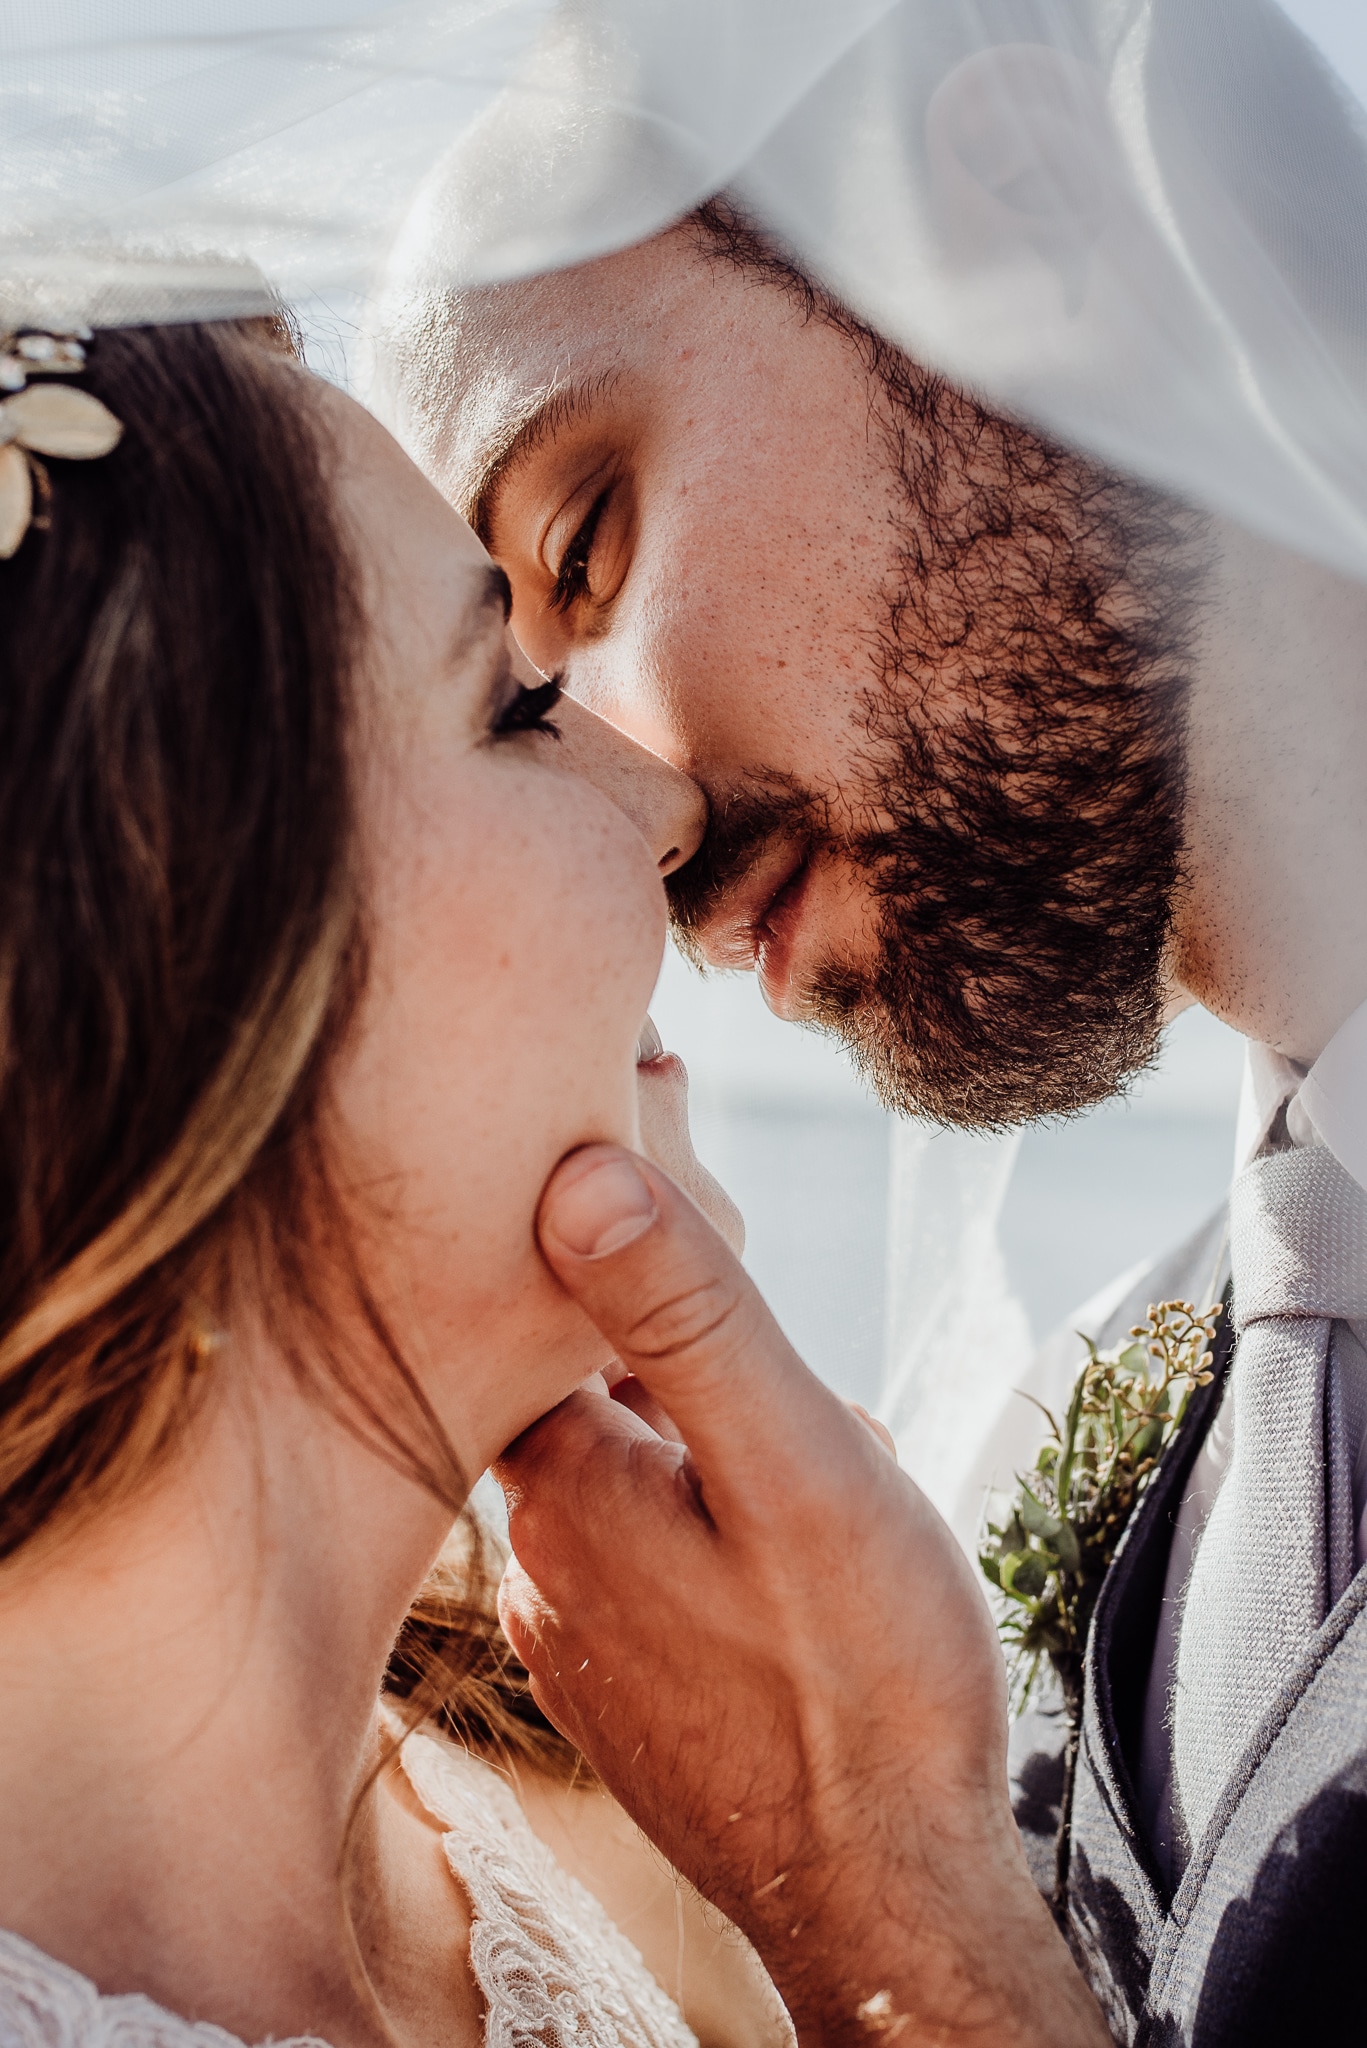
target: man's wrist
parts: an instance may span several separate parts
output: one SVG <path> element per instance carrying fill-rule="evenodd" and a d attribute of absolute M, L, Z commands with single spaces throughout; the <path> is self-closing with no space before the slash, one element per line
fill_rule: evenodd
<path fill-rule="evenodd" d="M 895 2041 L 903 2048 L 932 2043 L 941 2048 L 1108 2048 L 1112 2041 L 1099 2010 L 1019 1852 L 1013 1824 L 1010 1838 L 956 1872 L 951 1864 L 920 1872 L 878 1900 L 830 1897 L 818 1919 L 802 1931 L 760 1946 L 792 2016 L 801 2048 L 877 2048 Z"/>

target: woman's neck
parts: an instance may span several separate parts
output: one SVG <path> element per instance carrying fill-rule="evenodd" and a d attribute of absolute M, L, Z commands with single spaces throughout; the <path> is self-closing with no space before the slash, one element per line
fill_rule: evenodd
<path fill-rule="evenodd" d="M 310 2031 L 353 2044 L 385 2038 L 347 1954 L 360 1900 L 363 1947 L 402 1978 L 405 1965 L 385 1923 L 385 1899 L 409 1892 L 426 1855 L 451 1928 L 455 1895 L 421 1820 L 401 1798 L 363 1795 L 379 1755 L 376 1700 L 390 1644 L 451 1520 L 448 1512 L 369 1451 L 265 1356 L 245 1361 L 233 1348 L 217 1355 L 219 1383 L 172 1463 L 137 1495 L 0 1569 L 0 1923 L 91 1977 L 104 1992 L 137 1990 L 192 2018 L 209 2018 L 249 2041 Z"/>

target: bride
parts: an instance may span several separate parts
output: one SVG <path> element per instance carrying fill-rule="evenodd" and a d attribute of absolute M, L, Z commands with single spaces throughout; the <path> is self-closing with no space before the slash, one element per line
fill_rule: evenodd
<path fill-rule="evenodd" d="M 659 869 L 687 856 L 700 830 L 691 784 L 634 754 L 513 656 L 505 629 L 506 585 L 470 532 L 362 410 L 307 375 L 268 321 L 12 338 L 0 350 L 4 554 L 1 564 L 0 1223 L 0 2041 L 181 2045 L 320 2037 L 340 2048 L 536 2042 L 547 2048 L 618 2048 L 781 2039 L 785 2024 L 753 1956 L 677 1885 L 602 1792 L 582 1783 L 497 1660 L 492 1625 L 447 1540 L 472 1481 L 524 1427 L 609 1361 L 534 1249 L 532 1214 L 550 1168 L 583 1140 L 641 1141 L 641 1113 L 705 1199 L 682 1143 L 682 1069 L 635 1053 L 665 929 Z"/>

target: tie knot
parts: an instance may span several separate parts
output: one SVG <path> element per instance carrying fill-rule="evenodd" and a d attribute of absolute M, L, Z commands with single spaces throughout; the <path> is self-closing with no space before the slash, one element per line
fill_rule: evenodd
<path fill-rule="evenodd" d="M 1367 1316 L 1367 1194 L 1326 1147 L 1317 1146 L 1271 1153 L 1255 1160 L 1234 1180 L 1230 1203 L 1231 1249 L 1236 1326 L 1279 1316 L 1309 1316 L 1332 1319 Z"/>

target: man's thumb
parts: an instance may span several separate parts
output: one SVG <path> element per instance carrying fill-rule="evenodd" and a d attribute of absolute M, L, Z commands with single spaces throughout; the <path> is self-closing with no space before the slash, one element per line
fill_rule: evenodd
<path fill-rule="evenodd" d="M 563 1160 L 544 1190 L 537 1222 L 542 1251 L 555 1273 L 612 1345 L 623 1366 L 637 1377 L 675 1421 L 701 1469 L 710 1466 L 714 1450 L 724 1468 L 734 1471 L 750 1449 L 770 1455 L 812 1397 L 829 1399 L 793 1352 L 739 1262 L 712 1225 L 659 1168 L 622 1148 L 598 1143 Z"/>

